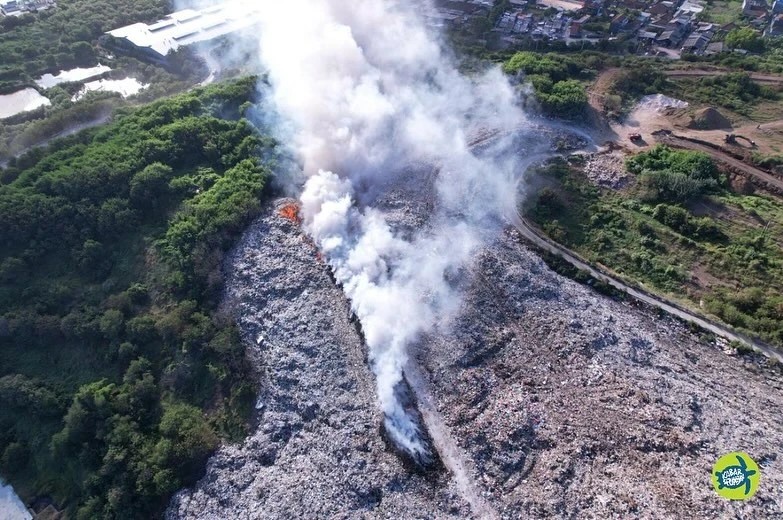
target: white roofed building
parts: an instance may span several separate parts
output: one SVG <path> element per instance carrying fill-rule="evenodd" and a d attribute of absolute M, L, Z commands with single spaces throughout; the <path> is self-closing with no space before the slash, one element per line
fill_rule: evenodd
<path fill-rule="evenodd" d="M 175 12 L 151 24 L 137 23 L 107 32 L 103 39 L 103 44 L 119 50 L 141 55 L 157 62 L 165 62 L 168 54 L 182 47 L 219 38 L 223 36 L 249 28 L 258 23 L 261 6 L 257 3 L 234 1 L 212 6 L 199 10 L 187 9 Z"/>

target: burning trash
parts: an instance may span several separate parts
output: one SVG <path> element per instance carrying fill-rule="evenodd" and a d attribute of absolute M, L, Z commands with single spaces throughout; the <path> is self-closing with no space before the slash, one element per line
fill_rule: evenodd
<path fill-rule="evenodd" d="M 300 206 L 296 203 L 291 202 L 284 205 L 279 209 L 278 214 L 282 217 L 292 222 L 297 225 L 301 225 L 301 218 L 299 214 L 300 210 Z"/>

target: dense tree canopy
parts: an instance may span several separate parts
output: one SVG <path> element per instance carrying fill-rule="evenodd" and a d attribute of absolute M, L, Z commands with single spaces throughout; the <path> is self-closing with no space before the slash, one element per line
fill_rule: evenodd
<path fill-rule="evenodd" d="M 261 135 L 239 113 L 255 93 L 255 79 L 251 78 L 192 92 L 115 115 L 115 122 L 56 142 L 48 148 L 23 157 L 3 173 L 0 189 L 0 386 L 0 471 L 24 496 L 49 495 L 75 518 L 156 518 L 172 492 L 198 477 L 220 437 L 242 435 L 254 396 L 241 342 L 232 320 L 217 311 L 221 256 L 258 210 L 269 171 L 257 158 L 272 153 L 274 141 Z"/>
<path fill-rule="evenodd" d="M 168 0 L 58 0 L 56 8 L 33 14 L 25 14 L 20 17 L 11 16 L 0 18 L 0 91 L 17 86 L 20 82 L 29 81 L 42 73 L 80 65 L 95 65 L 95 53 L 93 45 L 101 34 L 121 26 L 144 21 L 152 21 L 165 15 L 169 8 Z"/>
<path fill-rule="evenodd" d="M 552 53 L 544 54 L 522 51 L 514 54 L 503 66 L 505 72 L 512 74 L 524 74 L 526 78 L 534 87 L 536 96 L 546 114 L 559 117 L 574 118 L 582 114 L 587 107 L 588 99 L 585 87 L 577 78 L 584 76 L 583 64 L 569 57 Z"/>
<path fill-rule="evenodd" d="M 538 97 L 546 111 L 552 114 L 569 118 L 574 118 L 584 113 L 588 100 L 587 94 L 583 84 L 576 80 L 565 80 L 554 83 L 549 91 L 543 90 L 538 93 Z"/>

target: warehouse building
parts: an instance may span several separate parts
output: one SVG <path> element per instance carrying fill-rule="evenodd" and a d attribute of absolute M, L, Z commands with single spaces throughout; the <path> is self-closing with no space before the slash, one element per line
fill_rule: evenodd
<path fill-rule="evenodd" d="M 110 31 L 100 40 L 103 45 L 118 52 L 123 52 L 159 63 L 165 63 L 169 53 L 183 47 L 212 40 L 250 28 L 258 23 L 260 15 L 260 7 L 259 3 L 230 2 L 198 10 L 188 9 L 175 12 L 151 24 L 137 23 Z"/>

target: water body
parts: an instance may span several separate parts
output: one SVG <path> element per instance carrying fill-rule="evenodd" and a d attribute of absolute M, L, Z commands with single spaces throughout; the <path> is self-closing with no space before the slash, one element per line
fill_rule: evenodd
<path fill-rule="evenodd" d="M 102 74 L 111 70 L 111 68 L 100 64 L 94 67 L 84 68 L 75 68 L 59 72 L 57 75 L 45 74 L 35 81 L 37 85 L 43 88 L 50 88 L 62 83 L 69 82 L 82 81 Z"/>
<path fill-rule="evenodd" d="M 41 106 L 47 106 L 51 105 L 50 100 L 42 95 L 32 88 L 28 88 L 6 95 L 0 95 L 0 119 L 5 118 L 27 111 L 33 110 Z"/>
<path fill-rule="evenodd" d="M 7 485 L 0 479 L 0 517 L 4 520 L 31 520 L 32 516 L 16 493 L 10 485 Z"/>
<path fill-rule="evenodd" d="M 124 98 L 136 94 L 148 86 L 133 78 L 126 78 L 124 79 L 102 79 L 86 83 L 83 87 L 77 94 L 73 96 L 72 101 L 77 101 L 82 98 L 90 91 L 108 91 L 120 93 Z"/>

